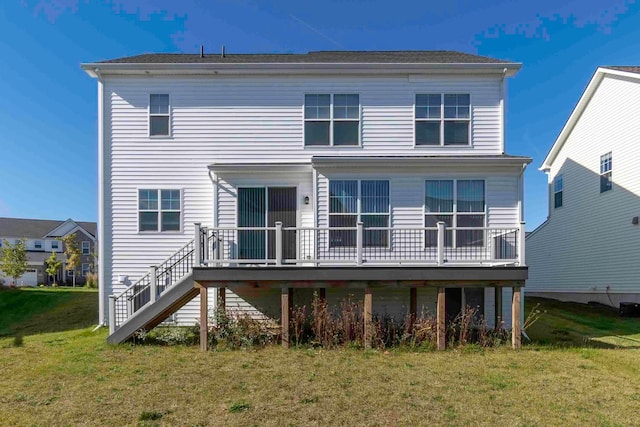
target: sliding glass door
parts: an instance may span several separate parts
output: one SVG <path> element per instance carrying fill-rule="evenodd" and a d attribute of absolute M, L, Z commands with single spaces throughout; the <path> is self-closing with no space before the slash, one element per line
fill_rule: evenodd
<path fill-rule="evenodd" d="M 295 227 L 297 215 L 297 195 L 295 187 L 244 187 L 238 189 L 238 228 L 273 227 L 277 221 L 281 221 L 284 227 Z M 263 230 L 238 230 L 238 258 L 256 260 L 275 259 L 275 231 L 266 232 Z M 296 259 L 296 248 L 295 231 L 284 231 L 283 236 L 283 259 Z"/>

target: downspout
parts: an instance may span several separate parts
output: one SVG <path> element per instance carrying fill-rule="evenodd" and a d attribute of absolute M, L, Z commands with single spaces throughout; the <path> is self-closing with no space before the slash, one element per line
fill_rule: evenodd
<path fill-rule="evenodd" d="M 213 212 L 213 218 L 212 222 L 213 228 L 218 228 L 218 189 L 219 183 L 217 174 L 210 169 L 209 168 L 208 174 L 213 186 L 213 204 L 212 208 Z M 212 304 L 213 310 L 215 312 L 217 312 L 217 303 L 219 299 L 219 288 L 214 287 L 212 292 L 214 300 Z"/>
<path fill-rule="evenodd" d="M 522 165 L 522 169 L 519 174 L 518 179 L 519 206 L 519 215 L 520 223 L 524 222 L 524 181 L 523 177 L 526 169 L 526 163 Z M 520 310 L 521 314 L 521 325 L 524 325 L 525 319 L 525 299 L 526 287 L 522 287 L 521 290 L 521 302 L 520 300 L 521 308 Z M 521 328 L 521 334 L 529 341 L 531 341 L 525 331 Z M 526 266 L 526 258 L 524 261 Z"/>
<path fill-rule="evenodd" d="M 103 267 L 105 254 L 104 217 L 105 208 L 104 203 L 105 198 L 104 183 L 104 91 L 104 81 L 97 67 L 94 71 L 98 80 L 98 156 L 98 257 L 98 270 L 99 292 L 99 323 L 96 329 L 106 325 L 105 310 L 105 301 L 106 295 L 105 291 L 106 283 L 106 275 Z"/>
<path fill-rule="evenodd" d="M 506 102 L 505 98 L 506 94 L 506 78 L 507 68 L 504 68 L 501 79 L 500 88 L 500 107 L 502 116 L 500 133 L 501 151 L 502 154 L 505 154 L 505 132 L 506 110 Z"/>

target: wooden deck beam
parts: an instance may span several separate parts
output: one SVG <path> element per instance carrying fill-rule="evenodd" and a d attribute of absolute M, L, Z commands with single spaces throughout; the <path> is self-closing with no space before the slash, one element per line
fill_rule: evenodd
<path fill-rule="evenodd" d="M 410 294 L 409 311 L 411 326 L 412 328 L 417 316 L 417 288 L 415 287 L 411 287 L 410 290 Z"/>
<path fill-rule="evenodd" d="M 204 286 L 200 288 L 200 348 L 203 352 L 208 350 L 208 288 Z"/>
<path fill-rule="evenodd" d="M 372 346 L 372 335 L 373 330 L 372 317 L 373 310 L 372 303 L 372 288 L 366 286 L 364 296 L 364 308 L 363 312 L 364 322 L 364 345 L 365 349 L 370 349 Z"/>
<path fill-rule="evenodd" d="M 218 309 L 225 311 L 226 309 L 226 287 L 222 287 L 218 288 Z"/>
<path fill-rule="evenodd" d="M 517 349 L 521 347 L 521 287 L 513 287 L 512 290 L 512 348 Z"/>
<path fill-rule="evenodd" d="M 445 350 L 446 346 L 446 335 L 445 310 L 446 306 L 445 297 L 445 288 L 440 287 L 442 288 L 438 288 L 437 295 L 437 308 L 436 312 L 437 318 L 437 350 Z"/>
<path fill-rule="evenodd" d="M 281 295 L 281 336 L 282 346 L 285 348 L 289 348 L 290 344 L 290 323 L 293 293 L 293 289 L 289 288 L 282 288 Z"/>

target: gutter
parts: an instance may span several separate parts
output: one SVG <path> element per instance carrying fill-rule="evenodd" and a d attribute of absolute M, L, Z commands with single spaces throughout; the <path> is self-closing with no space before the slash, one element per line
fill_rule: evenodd
<path fill-rule="evenodd" d="M 358 74 L 367 73 L 390 74 L 465 74 L 474 73 L 514 76 L 521 67 L 522 63 L 306 63 L 302 62 L 286 63 L 144 63 L 120 63 L 98 62 L 98 63 L 82 63 L 80 67 L 92 77 L 97 77 L 96 71 L 99 67 L 101 74 L 164 74 L 168 73 L 189 74 L 285 74 L 293 73 L 302 74 Z"/>

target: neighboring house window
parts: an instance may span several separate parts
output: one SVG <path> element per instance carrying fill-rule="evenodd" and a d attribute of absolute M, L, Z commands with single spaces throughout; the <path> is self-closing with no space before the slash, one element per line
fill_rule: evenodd
<path fill-rule="evenodd" d="M 149 136 L 170 136 L 170 115 L 169 94 L 150 94 L 149 113 Z"/>
<path fill-rule="evenodd" d="M 81 245 L 82 245 L 82 255 L 90 255 L 90 242 L 88 241 L 83 241 Z"/>
<path fill-rule="evenodd" d="M 34 248 L 37 249 L 42 249 L 42 241 L 35 241 L 34 244 Z"/>
<path fill-rule="evenodd" d="M 360 106 L 358 94 L 306 94 L 305 98 L 304 113 L 305 127 L 304 132 L 305 146 L 359 146 L 360 122 Z"/>
<path fill-rule="evenodd" d="M 563 203 L 563 175 L 561 174 L 556 176 L 553 183 L 554 193 L 554 208 L 562 207 Z"/>
<path fill-rule="evenodd" d="M 446 228 L 457 228 L 454 230 L 445 230 L 445 246 L 450 247 L 484 246 L 484 230 L 479 228 L 485 228 L 485 182 L 481 180 L 427 180 L 425 184 L 425 228 L 432 228 L 437 227 L 437 223 L 441 221 L 445 223 Z M 437 247 L 437 230 L 426 230 L 425 235 L 425 247 Z"/>
<path fill-rule="evenodd" d="M 363 242 L 363 247 L 387 247 L 389 240 L 389 230 L 367 230 L 367 228 L 388 228 L 390 221 L 389 188 L 389 181 L 381 180 L 332 180 L 329 184 L 329 227 L 344 227 L 355 228 L 358 222 L 363 222 L 364 231 Z M 331 230 L 329 239 L 331 247 L 356 247 L 356 230 Z"/>
<path fill-rule="evenodd" d="M 90 271 L 90 263 L 82 263 L 82 273 L 81 273 L 83 277 L 87 275 Z"/>
<path fill-rule="evenodd" d="M 67 270 L 67 276 L 71 278 L 75 275 L 75 271 L 73 270 Z"/>
<path fill-rule="evenodd" d="M 139 231 L 180 231 L 181 227 L 181 194 L 180 190 L 164 189 L 141 189 L 139 192 Z"/>
<path fill-rule="evenodd" d="M 51 242 L 51 246 L 52 250 L 54 249 L 58 249 L 59 247 L 59 242 L 56 240 L 54 240 Z"/>
<path fill-rule="evenodd" d="M 417 94 L 415 98 L 415 145 L 470 145 L 470 94 Z"/>
<path fill-rule="evenodd" d="M 608 191 L 612 189 L 612 153 L 610 152 L 601 156 L 600 161 L 600 193 Z"/>

